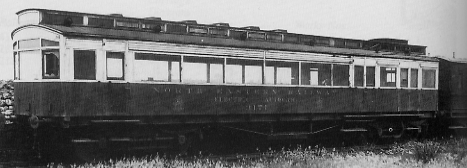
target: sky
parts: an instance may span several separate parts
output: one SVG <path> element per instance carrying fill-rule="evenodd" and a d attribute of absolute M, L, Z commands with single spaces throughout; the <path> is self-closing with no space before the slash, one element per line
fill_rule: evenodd
<path fill-rule="evenodd" d="M 207 24 L 221 22 L 225 22 L 234 27 L 257 26 L 264 30 L 285 29 L 293 33 L 359 39 L 367 40 L 375 38 L 385 38 L 406 39 L 410 44 L 427 46 L 427 52 L 431 56 L 447 57 L 452 58 L 455 52 L 455 58 L 462 59 L 467 59 L 467 0 L 461 0 L 195 0 L 80 0 L 0 0 L 0 79 L 13 79 L 13 59 L 11 33 L 17 26 L 17 17 L 15 13 L 23 9 L 32 8 L 39 8 L 101 14 L 119 13 L 129 17 L 160 17 L 164 20 L 178 21 L 185 20 L 195 20 L 199 23 Z"/>

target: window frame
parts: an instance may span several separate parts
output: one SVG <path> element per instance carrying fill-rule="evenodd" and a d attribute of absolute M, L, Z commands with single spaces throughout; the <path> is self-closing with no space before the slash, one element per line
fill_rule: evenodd
<path fill-rule="evenodd" d="M 308 86 L 306 85 L 302 85 L 301 82 L 301 76 L 300 78 L 302 64 L 303 62 L 296 60 L 290 60 L 270 59 L 264 59 L 263 72 L 263 85 L 285 86 Z M 278 67 L 290 67 L 291 74 L 290 75 L 290 84 L 279 84 L 278 81 L 279 81 L 277 75 L 278 75 L 277 71 Z M 274 84 L 265 84 L 266 80 L 266 67 L 273 67 L 274 71 Z M 284 66 L 279 64 L 288 64 L 292 66 Z M 295 73 L 294 72 L 294 67 L 296 68 Z M 292 65 L 296 64 L 296 67 Z M 272 63 L 272 65 L 270 64 L 267 63 Z"/>
<path fill-rule="evenodd" d="M 106 80 L 125 80 L 125 59 L 126 55 L 124 51 L 114 51 L 106 50 L 105 53 L 106 72 Z M 122 58 L 122 77 L 109 77 L 108 61 L 109 57 L 109 53 L 121 53 Z M 121 58 L 117 58 L 115 59 L 119 59 Z"/>
<path fill-rule="evenodd" d="M 350 87 L 350 69 L 351 65 L 350 64 L 346 64 L 332 63 L 331 68 L 331 77 L 332 75 L 331 79 L 332 83 L 331 81 L 331 86 L 340 87 Z M 335 68 L 337 66 L 347 66 L 347 70 L 346 68 L 347 73 L 343 73 L 347 76 L 347 79 L 348 80 L 344 81 L 348 83 L 345 85 L 336 85 L 336 81 L 338 81 L 335 79 L 337 76 Z M 344 77 L 343 79 L 345 79 Z"/>
<path fill-rule="evenodd" d="M 354 87 L 365 87 L 365 82 L 366 82 L 365 78 L 366 74 L 365 76 L 365 70 L 366 66 L 362 65 L 354 65 L 354 70 L 353 68 L 354 72 L 353 74 L 354 76 L 353 78 L 354 82 L 353 80 Z M 360 78 L 361 80 L 361 85 L 357 85 L 357 75 L 359 80 Z M 361 74 L 357 74 L 357 67 L 360 68 L 361 68 Z"/>
<path fill-rule="evenodd" d="M 157 80 L 137 80 L 134 75 L 133 77 L 132 77 L 135 82 L 139 82 L 164 83 L 183 83 L 182 78 L 183 60 L 183 56 L 185 56 L 181 54 L 177 54 L 162 52 L 158 52 L 140 51 L 135 51 L 133 55 L 134 56 L 133 65 L 133 75 L 135 72 L 136 66 L 134 66 L 136 61 L 137 61 L 136 56 L 138 54 L 145 54 L 162 55 L 166 57 L 175 57 L 169 59 L 175 59 L 173 60 L 161 60 L 163 61 L 167 61 L 168 71 L 168 79 L 167 81 Z M 178 81 L 174 81 L 172 77 L 173 76 L 173 72 L 172 68 L 173 66 L 173 62 L 178 62 L 179 66 L 178 67 Z M 146 60 L 144 59 L 139 59 L 142 60 Z M 173 61 L 176 60 L 178 61 Z"/>
<path fill-rule="evenodd" d="M 264 72 L 265 70 L 264 66 L 265 64 L 264 59 L 252 58 L 231 57 L 225 57 L 224 68 L 224 74 L 223 76 L 224 80 L 224 84 L 228 84 L 237 85 L 241 84 L 246 85 L 264 85 Z M 252 66 L 260 66 L 261 68 L 261 74 L 262 78 L 260 83 L 246 83 L 246 76 L 245 78 L 246 69 L 245 67 L 249 65 Z M 238 83 L 228 82 L 227 74 L 228 69 L 227 66 L 229 65 L 237 65 L 241 66 L 242 71 L 241 73 L 242 79 L 241 83 Z M 237 61 L 239 63 L 229 63 L 229 60 Z M 250 61 L 251 63 L 247 62 Z M 255 62 L 257 63 L 252 63 Z"/>
<path fill-rule="evenodd" d="M 379 66 L 380 72 L 379 70 L 380 82 L 380 87 L 383 88 L 396 88 L 398 84 L 397 73 L 398 75 L 398 70 L 397 66 L 385 65 L 381 65 L 383 66 Z M 392 82 L 387 82 L 388 74 L 392 73 L 391 74 L 391 80 L 393 76 L 394 77 L 394 81 Z M 384 83 L 394 83 L 394 86 L 390 85 L 391 86 L 385 85 L 387 86 L 383 86 L 383 80 L 381 79 L 387 79 L 385 80 L 386 82 Z M 386 72 L 383 78 L 383 73 L 382 69 L 385 68 L 385 71 L 383 72 Z M 392 69 L 389 71 L 386 69 L 388 68 Z M 391 73 L 388 73 L 389 72 Z"/>
<path fill-rule="evenodd" d="M 377 69 L 377 66 L 375 65 L 371 65 L 373 66 L 365 66 L 364 71 L 364 87 L 369 88 L 376 88 Z M 372 86 L 370 86 L 368 85 L 370 80 L 368 80 L 370 76 L 368 72 L 368 69 L 371 68 L 373 69 L 373 75 L 371 77 L 373 78 L 372 82 L 373 80 Z"/>
<path fill-rule="evenodd" d="M 185 74 L 182 74 L 182 76 L 181 80 L 183 83 L 192 84 L 211 84 L 211 66 L 214 65 L 222 65 L 222 72 L 221 70 L 222 76 L 222 83 L 224 80 L 224 63 L 225 61 L 223 57 L 211 57 L 195 55 L 182 55 L 183 59 L 184 60 L 180 62 L 184 65 L 183 66 L 181 73 L 182 73 L 187 70 L 185 66 L 185 63 L 201 63 L 201 64 L 206 66 L 206 71 L 205 73 L 206 77 L 205 81 L 201 82 L 188 82 L 186 81 L 187 79 Z M 216 82 L 215 84 L 222 84 L 217 82 Z M 191 61 L 187 61 L 187 59 L 189 60 Z"/>
<path fill-rule="evenodd" d="M 42 79 L 60 79 L 60 50 L 58 49 L 42 49 L 41 51 L 42 67 Z M 57 59 L 58 60 L 57 65 L 58 63 L 57 75 L 53 76 L 46 76 L 46 60 L 44 52 L 51 51 L 52 50 L 56 50 L 58 54 Z"/>
<path fill-rule="evenodd" d="M 399 84 L 400 88 L 402 88 L 406 89 L 410 88 L 409 85 L 410 77 L 408 77 L 412 74 L 410 74 L 410 70 L 408 70 L 412 68 L 405 67 L 401 67 L 399 71 Z M 406 79 L 407 81 L 404 83 L 403 83 L 403 79 L 402 75 L 403 71 L 406 71 L 406 76 L 407 74 Z M 403 84 L 404 84 L 406 85 L 404 86 Z"/>
<path fill-rule="evenodd" d="M 437 76 L 438 72 L 438 69 L 434 67 L 422 67 L 421 70 L 421 82 L 422 80 L 421 84 L 421 88 L 424 89 L 438 89 L 437 84 L 438 86 L 438 74 Z M 433 87 L 426 87 L 425 84 L 425 79 L 427 78 L 424 78 L 425 74 L 424 76 L 424 71 L 434 71 L 433 76 L 434 74 L 433 83 Z"/>
<path fill-rule="evenodd" d="M 409 79 L 410 77 L 409 84 L 409 89 L 418 89 L 420 85 L 419 80 L 419 73 L 420 69 L 418 68 L 409 68 Z M 413 81 L 413 77 L 412 74 L 416 74 L 416 77 L 415 82 L 411 82 Z M 413 73 L 414 70 L 416 70 L 416 73 Z M 417 85 L 413 86 L 413 84 L 414 83 Z"/>
<path fill-rule="evenodd" d="M 72 56 L 73 62 L 73 79 L 76 80 L 84 81 L 87 80 L 97 80 L 97 63 L 98 65 L 97 58 L 97 50 L 95 49 L 85 49 L 79 48 L 75 48 L 71 51 L 73 51 L 73 58 Z M 76 54 L 74 53 L 77 51 L 90 51 L 94 52 L 94 74 L 93 79 L 82 79 L 76 78 L 76 66 L 75 58 Z"/>

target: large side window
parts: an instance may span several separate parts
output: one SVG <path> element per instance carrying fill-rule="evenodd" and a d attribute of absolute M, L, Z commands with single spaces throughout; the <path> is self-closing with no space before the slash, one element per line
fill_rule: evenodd
<path fill-rule="evenodd" d="M 404 88 L 407 88 L 408 86 L 408 69 L 406 68 L 401 68 L 400 77 L 400 86 Z"/>
<path fill-rule="evenodd" d="M 303 64 L 302 65 L 302 76 L 301 81 L 302 79 L 302 85 L 314 85 L 327 86 L 331 86 L 331 65 L 329 64 L 323 64 L 309 63 L 305 63 Z"/>
<path fill-rule="evenodd" d="M 124 53 L 122 52 L 107 52 L 106 55 L 107 58 L 106 59 L 107 79 L 110 80 L 123 80 L 124 78 Z"/>
<path fill-rule="evenodd" d="M 374 87 L 375 85 L 375 67 L 366 67 L 366 86 L 369 87 Z"/>
<path fill-rule="evenodd" d="M 411 69 L 410 72 L 411 77 L 410 82 L 410 87 L 413 88 L 417 88 L 418 86 L 418 69 Z"/>
<path fill-rule="evenodd" d="M 202 58 L 190 57 L 184 57 L 182 76 L 182 80 L 183 82 L 192 83 L 208 83 L 208 63 L 202 60 Z"/>
<path fill-rule="evenodd" d="M 380 70 L 380 78 L 381 86 L 384 87 L 396 87 L 396 68 L 394 67 L 381 67 Z"/>
<path fill-rule="evenodd" d="M 265 83 L 268 84 L 272 84 L 274 80 L 274 84 L 279 85 L 298 85 L 298 63 L 290 62 L 271 61 L 267 61 L 266 63 L 265 72 Z"/>
<path fill-rule="evenodd" d="M 196 57 L 184 57 L 182 81 L 184 82 L 191 83 L 222 83 L 222 71 L 223 71 L 222 67 L 223 59 L 210 58 Z"/>
<path fill-rule="evenodd" d="M 87 50 L 75 50 L 74 53 L 74 79 L 93 80 L 97 79 L 96 78 L 96 65 L 95 58 L 96 60 L 95 51 Z"/>
<path fill-rule="evenodd" d="M 333 67 L 333 86 L 349 86 L 349 66 L 347 65 L 342 65 L 334 64 Z"/>
<path fill-rule="evenodd" d="M 422 87 L 425 88 L 435 88 L 436 76 L 436 70 L 432 69 L 422 69 Z"/>
<path fill-rule="evenodd" d="M 235 59 L 227 59 L 227 63 L 225 69 L 225 77 L 226 83 L 239 84 L 262 84 L 262 61 L 258 60 Z"/>
<path fill-rule="evenodd" d="M 59 50 L 44 50 L 42 51 L 43 61 L 43 78 L 56 79 L 60 78 L 59 77 L 59 73 L 60 67 L 59 62 L 60 64 L 59 55 Z"/>
<path fill-rule="evenodd" d="M 245 76 L 244 74 L 245 79 L 245 83 L 248 84 L 262 84 L 262 64 L 261 66 L 262 61 L 254 61 L 257 62 L 252 64 L 246 65 L 245 66 Z"/>
<path fill-rule="evenodd" d="M 227 63 L 225 67 L 225 82 L 231 84 L 242 84 L 243 82 L 243 66 L 240 61 L 232 59 L 227 59 Z"/>
<path fill-rule="evenodd" d="M 362 66 L 355 66 L 354 69 L 354 85 L 357 86 L 365 86 L 363 85 L 364 83 L 364 67 Z"/>
<path fill-rule="evenodd" d="M 223 63 L 211 63 L 209 69 L 210 78 L 209 83 L 211 83 L 218 84 L 223 83 L 224 77 L 223 79 L 224 74 L 223 76 L 224 67 L 223 69 Z"/>
<path fill-rule="evenodd" d="M 180 56 L 164 55 L 148 53 L 135 53 L 135 61 L 134 66 L 135 80 L 144 81 L 177 82 L 180 82 Z"/>

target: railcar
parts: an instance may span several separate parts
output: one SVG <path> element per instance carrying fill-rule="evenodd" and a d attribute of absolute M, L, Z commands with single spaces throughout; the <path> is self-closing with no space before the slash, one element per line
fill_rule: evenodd
<path fill-rule="evenodd" d="M 439 107 L 440 115 L 438 118 L 439 122 L 435 122 L 440 125 L 437 126 L 439 134 L 442 135 L 449 136 L 453 135 L 458 136 L 465 136 L 467 128 L 467 60 L 458 59 L 440 58 L 439 65 L 440 70 L 439 103 Z"/>
<path fill-rule="evenodd" d="M 339 134 L 357 133 L 363 137 L 396 138 L 409 134 L 419 134 L 427 130 L 428 124 L 438 111 L 438 85 L 439 59 L 425 56 L 425 46 L 411 45 L 405 40 L 387 38 L 364 40 L 319 36 L 290 33 L 285 30 L 262 30 L 256 26 L 232 27 L 227 23 L 199 24 L 195 21 L 167 21 L 157 17 L 137 18 L 125 17 L 119 14 L 106 15 L 41 9 L 25 9 L 17 13 L 19 26 L 12 33 L 14 54 L 15 119 L 10 126 L 16 125 L 15 129 L 22 131 L 23 148 L 34 149 L 45 158 L 56 152 L 55 149 L 65 150 L 78 145 L 72 150 L 78 151 L 85 148 L 103 150 L 110 148 L 116 144 L 125 144 L 126 149 L 174 147 L 183 152 L 195 147 L 204 139 L 230 134 L 237 138 L 256 136 L 265 140 L 288 139 L 304 139 L 311 140 L 322 137 L 322 133 L 332 131 Z"/>

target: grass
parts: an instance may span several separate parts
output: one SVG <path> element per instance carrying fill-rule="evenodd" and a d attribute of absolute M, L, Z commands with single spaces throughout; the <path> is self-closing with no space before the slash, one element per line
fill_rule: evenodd
<path fill-rule="evenodd" d="M 120 160 L 112 160 L 105 162 L 69 166 L 78 168 L 85 167 L 158 167 L 163 168 L 167 167 L 188 168 L 196 167 L 221 168 L 227 167 L 242 168 L 247 168 L 251 167 L 258 168 L 268 167 L 275 168 L 339 168 L 343 167 L 368 168 L 405 168 L 409 167 L 422 168 L 456 168 L 467 167 L 467 139 L 452 139 L 441 141 L 428 141 L 420 142 L 412 141 L 401 144 L 394 144 L 390 149 L 384 150 L 361 150 L 361 149 L 341 151 L 337 150 L 331 150 L 317 147 L 299 148 L 291 150 L 269 151 L 264 153 L 258 157 L 240 157 L 234 160 L 208 158 L 204 157 L 188 159 L 179 158 L 169 159 L 165 157 L 155 156 L 144 158 L 128 158 Z M 62 165 L 49 164 L 50 167 L 62 167 Z"/>

